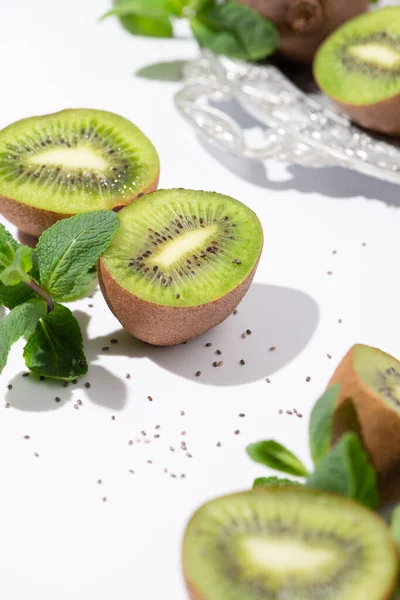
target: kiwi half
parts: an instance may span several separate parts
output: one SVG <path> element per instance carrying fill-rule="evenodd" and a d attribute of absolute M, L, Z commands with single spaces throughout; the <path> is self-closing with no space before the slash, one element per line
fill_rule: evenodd
<path fill-rule="evenodd" d="M 146 136 L 133 124 L 120 116 L 108 112 L 86 109 L 71 109 L 44 116 L 24 119 L 7 127 L 0 132 L 0 212 L 23 232 L 37 236 L 58 220 L 78 213 L 99 209 L 117 209 L 128 204 L 139 196 L 157 188 L 159 174 L 159 160 L 155 149 Z"/>
<path fill-rule="evenodd" d="M 400 362 L 378 349 L 359 344 L 352 347 L 339 365 L 328 385 L 340 384 L 340 393 L 337 403 L 334 421 L 334 441 L 338 440 L 343 433 L 349 430 L 354 430 L 360 434 L 365 447 L 379 474 L 382 496 L 385 501 L 400 500 Z"/>
<path fill-rule="evenodd" d="M 297 61 L 311 63 L 318 47 L 327 36 L 346 21 L 366 11 L 368 7 L 368 0 L 239 0 L 242 4 L 246 4 L 256 10 L 266 18 L 274 22 L 280 31 L 280 44 L 279 49 L 282 54 Z"/>
<path fill-rule="evenodd" d="M 301 488 L 281 487 L 255 490 L 218 498 L 204 505 L 195 513 L 186 530 L 183 546 L 183 570 L 191 600 L 389 600 L 397 582 L 398 562 L 397 553 L 386 524 L 371 511 L 350 500 Z"/>
<path fill-rule="evenodd" d="M 317 53 L 314 64 L 314 74 L 320 88 L 346 111 L 352 120 L 364 127 L 382 133 L 395 136 L 400 136 L 400 7 L 392 7 L 363 15 L 347 23 L 335 32 L 326 40 Z"/>
<path fill-rule="evenodd" d="M 110 308 L 122 324 L 132 335 L 150 344 L 166 346 L 177 344 L 195 337 L 226 319 L 244 296 L 254 276 L 263 246 L 263 236 L 261 224 L 255 214 L 241 202 L 220 194 L 178 189 L 157 191 L 120 211 L 120 228 L 111 245 L 99 262 L 99 279 L 102 291 Z"/>

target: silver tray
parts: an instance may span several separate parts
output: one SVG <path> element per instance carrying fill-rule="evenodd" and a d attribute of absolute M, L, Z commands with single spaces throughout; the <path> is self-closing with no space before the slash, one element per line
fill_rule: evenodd
<path fill-rule="evenodd" d="M 354 126 L 323 94 L 304 91 L 283 73 L 281 69 L 273 65 L 258 65 L 216 56 L 208 51 L 203 51 L 199 58 L 186 64 L 184 71 L 184 87 L 175 95 L 175 103 L 180 112 L 207 140 L 226 152 L 242 157 L 264 160 L 268 158 L 315 168 L 331 166 L 340 166 L 395 183 L 400 183 L 400 145 L 393 140 L 373 136 Z M 218 103 L 235 99 L 260 123 L 259 127 L 247 130 L 218 107 Z"/>

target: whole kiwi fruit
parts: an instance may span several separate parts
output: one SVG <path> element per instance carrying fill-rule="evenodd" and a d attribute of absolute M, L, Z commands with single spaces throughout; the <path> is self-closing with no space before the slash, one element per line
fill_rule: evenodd
<path fill-rule="evenodd" d="M 378 473 L 381 496 L 384 502 L 400 501 L 400 361 L 376 348 L 360 344 L 353 346 L 340 363 L 329 382 L 329 386 L 339 384 L 340 390 L 334 417 L 334 444 L 347 431 L 351 430 L 358 433 Z"/>
<path fill-rule="evenodd" d="M 346 21 L 368 10 L 368 0 L 237 0 L 249 6 L 257 11 L 266 18 L 271 20 L 280 30 L 280 44 L 279 49 L 281 53 L 291 59 L 306 63 L 312 62 L 315 52 L 326 37 Z"/>

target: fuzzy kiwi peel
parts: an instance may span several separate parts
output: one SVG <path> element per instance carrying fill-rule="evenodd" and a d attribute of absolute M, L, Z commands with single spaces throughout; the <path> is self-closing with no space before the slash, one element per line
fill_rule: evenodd
<path fill-rule="evenodd" d="M 261 488 L 218 498 L 207 503 L 197 510 L 187 526 L 183 543 L 183 570 L 190 600 L 298 600 L 390 600 L 397 582 L 399 566 L 398 555 L 387 525 L 376 514 L 351 500 L 321 492 L 299 487 Z"/>
<path fill-rule="evenodd" d="M 153 345 L 168 346 L 181 343 L 197 336 L 225 320 L 237 306 L 247 291 L 254 276 L 263 246 L 263 235 L 260 221 L 250 209 L 238 201 L 216 193 L 175 189 L 155 192 L 120 211 L 120 228 L 111 245 L 99 261 L 98 272 L 101 289 L 110 308 L 126 330 L 136 337 Z"/>
<path fill-rule="evenodd" d="M 314 74 L 319 87 L 347 113 L 353 121 L 365 128 L 381 133 L 393 136 L 400 136 L 400 6 L 378 10 L 361 16 L 345 24 L 331 35 L 319 49 L 314 62 Z"/>
<path fill-rule="evenodd" d="M 368 7 L 368 0 L 238 0 L 243 4 L 250 6 L 266 18 L 271 20 L 280 30 L 280 53 L 292 59 L 307 63 L 311 63 L 318 47 L 327 36 L 346 21 L 366 11 Z"/>
<path fill-rule="evenodd" d="M 400 362 L 378 349 L 359 344 L 351 348 L 339 365 L 328 385 L 340 384 L 340 392 L 337 402 L 334 420 L 334 443 L 338 440 L 344 432 L 351 430 L 356 431 L 360 436 L 378 473 L 381 495 L 383 502 L 400 501 Z"/>
<path fill-rule="evenodd" d="M 99 209 L 118 209 L 130 203 L 137 198 L 157 188 L 159 173 L 159 160 L 153 145 L 137 127 L 124 118 L 109 112 L 87 109 L 71 109 L 52 114 L 20 120 L 0 131 L 0 212 L 23 232 L 37 237 L 58 220 L 82 212 Z"/>

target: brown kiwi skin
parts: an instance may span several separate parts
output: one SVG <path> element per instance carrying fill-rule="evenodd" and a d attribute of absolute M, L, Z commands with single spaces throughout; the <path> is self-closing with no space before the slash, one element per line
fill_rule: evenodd
<path fill-rule="evenodd" d="M 338 101 L 332 97 L 332 99 L 350 118 L 353 122 L 366 129 L 379 133 L 394 137 L 400 137 L 400 94 L 374 104 L 364 105 L 347 104 Z M 318 76 L 314 73 L 315 78 L 318 84 Z"/>
<path fill-rule="evenodd" d="M 39 237 L 44 231 L 53 225 L 59 220 L 71 217 L 74 214 L 59 213 L 34 207 L 24 203 L 2 196 L 0 196 L 0 213 L 11 223 L 17 227 L 20 231 L 35 237 Z M 159 180 L 159 170 L 156 177 L 147 188 L 140 190 L 134 195 L 125 200 L 124 204 L 113 207 L 114 212 L 119 210 L 143 196 L 157 189 Z"/>
<path fill-rule="evenodd" d="M 385 503 L 400 500 L 400 415 L 380 398 L 357 374 L 353 365 L 353 355 L 355 347 L 354 345 L 342 360 L 329 382 L 328 387 L 339 383 L 340 389 L 334 419 L 333 443 L 337 442 L 344 433 L 350 429 L 360 433 L 364 445 L 378 473 L 381 499 Z M 354 427 L 350 422 L 353 418 L 349 419 L 346 403 L 357 416 L 358 426 Z"/>
<path fill-rule="evenodd" d="M 229 293 L 209 303 L 185 307 L 159 305 L 139 298 L 119 285 L 106 268 L 101 258 L 98 263 L 98 276 L 101 290 L 110 309 L 126 330 L 135 337 L 149 344 L 157 346 L 170 346 L 180 344 L 198 336 L 221 323 L 230 315 L 240 302 L 248 290 L 253 279 L 258 265 L 259 259 L 248 277 Z"/>
<path fill-rule="evenodd" d="M 324 39 L 331 33 L 345 22 L 367 11 L 369 4 L 368 0 L 237 0 L 249 6 L 276 24 L 280 32 L 280 43 L 279 50 L 281 54 L 293 60 L 305 63 L 311 63 L 318 48 Z"/>

